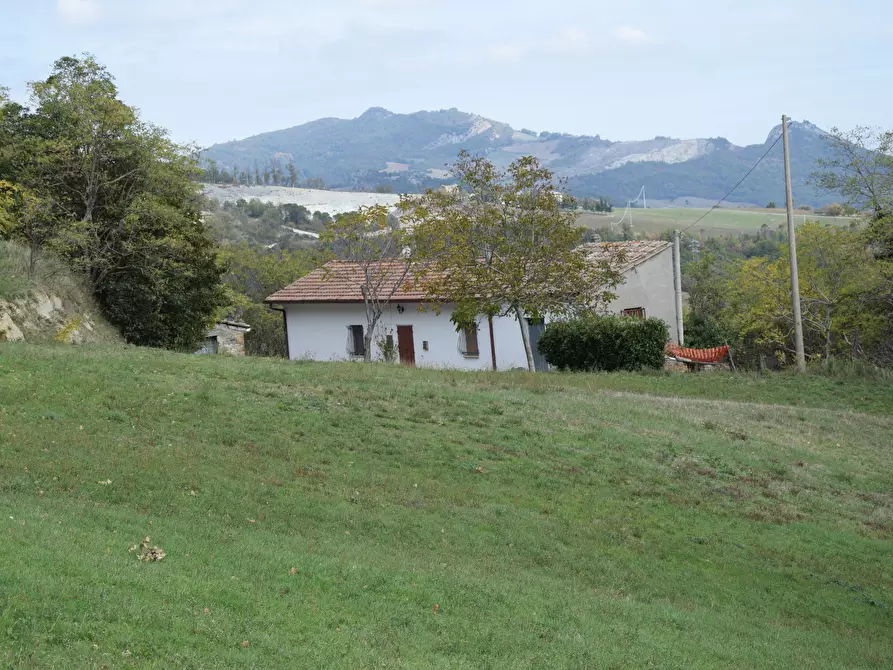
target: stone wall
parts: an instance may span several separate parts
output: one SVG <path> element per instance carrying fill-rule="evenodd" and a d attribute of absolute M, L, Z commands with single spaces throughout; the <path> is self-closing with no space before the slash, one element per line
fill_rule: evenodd
<path fill-rule="evenodd" d="M 217 323 L 215 327 L 208 331 L 208 340 L 216 341 L 216 352 L 203 350 L 203 353 L 215 353 L 241 356 L 245 356 L 245 334 L 248 329 L 244 327 L 236 327 L 222 323 Z M 208 349 L 207 343 L 205 349 Z"/>

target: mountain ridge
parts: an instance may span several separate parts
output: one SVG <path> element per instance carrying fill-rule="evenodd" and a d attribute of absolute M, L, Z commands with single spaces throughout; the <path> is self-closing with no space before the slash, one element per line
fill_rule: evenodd
<path fill-rule="evenodd" d="M 303 178 L 322 178 L 331 189 L 370 190 L 383 186 L 399 192 L 413 192 L 451 181 L 446 169 L 460 149 L 486 156 L 501 168 L 522 155 L 534 155 L 578 196 L 606 196 L 619 203 L 635 195 L 643 184 L 654 199 L 671 201 L 689 198 L 719 198 L 744 175 L 782 131 L 780 124 L 770 130 L 765 143 L 739 146 L 722 137 L 679 139 L 661 136 L 648 140 L 612 141 L 596 136 L 519 129 L 479 114 L 450 109 L 401 114 L 373 106 L 354 119 L 322 118 L 304 124 L 215 145 L 204 151 L 204 160 L 214 160 L 223 168 L 254 172 L 294 164 Z M 835 194 L 819 192 L 807 182 L 817 160 L 828 155 L 828 142 L 823 131 L 808 121 L 791 123 L 792 162 L 796 200 L 817 206 L 838 198 Z M 760 205 L 785 198 L 780 148 L 765 160 L 729 202 Z"/>

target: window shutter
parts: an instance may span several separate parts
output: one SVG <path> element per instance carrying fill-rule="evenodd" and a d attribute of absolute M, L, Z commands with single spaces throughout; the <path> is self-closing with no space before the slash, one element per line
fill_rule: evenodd
<path fill-rule="evenodd" d="M 356 356 L 365 356 L 365 344 L 363 334 L 363 327 L 360 325 L 354 325 L 349 327 L 353 340 L 353 354 Z"/>
<path fill-rule="evenodd" d="M 630 308 L 622 310 L 621 314 L 624 316 L 630 316 L 644 319 L 646 316 L 645 309 L 641 307 L 635 308 Z"/>
<path fill-rule="evenodd" d="M 466 340 L 465 353 L 468 355 L 479 355 L 478 333 L 475 326 L 472 326 L 465 329 L 465 342 Z"/>

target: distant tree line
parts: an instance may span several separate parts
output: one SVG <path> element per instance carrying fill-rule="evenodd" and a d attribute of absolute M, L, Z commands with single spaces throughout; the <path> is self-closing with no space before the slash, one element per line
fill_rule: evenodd
<path fill-rule="evenodd" d="M 314 189 L 325 189 L 326 185 L 323 179 L 316 177 L 304 178 L 303 174 L 291 161 L 283 165 L 279 159 L 272 159 L 262 170 L 256 163 L 251 170 L 236 166 L 231 170 L 219 167 L 217 161 L 210 159 L 204 168 L 200 169 L 198 176 L 201 182 L 216 184 L 252 186 L 273 186 L 302 187 Z"/>

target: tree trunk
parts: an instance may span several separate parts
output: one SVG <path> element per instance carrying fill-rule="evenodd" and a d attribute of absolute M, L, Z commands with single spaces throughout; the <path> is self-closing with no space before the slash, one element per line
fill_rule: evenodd
<path fill-rule="evenodd" d="M 515 306 L 514 309 L 521 331 L 522 340 L 524 347 L 528 365 L 528 370 L 531 372 L 535 372 L 535 367 L 532 349 L 530 344 L 529 331 L 527 327 L 527 323 L 522 314 L 522 312 L 519 307 Z"/>
<path fill-rule="evenodd" d="M 832 332 L 832 309 L 829 304 L 826 308 L 826 331 L 825 354 L 825 362 L 829 361 L 831 356 Z"/>
<path fill-rule="evenodd" d="M 492 315 L 488 315 L 489 333 L 491 351 L 492 367 L 492 371 L 497 371 L 497 358 L 495 346 L 495 339 L 494 334 L 493 319 Z"/>
<path fill-rule="evenodd" d="M 376 313 L 372 311 L 367 312 L 367 328 L 364 334 L 364 362 L 368 363 L 372 361 L 372 346 L 374 333 L 377 323 L 381 316 L 381 312 Z"/>
<path fill-rule="evenodd" d="M 372 362 L 372 330 L 367 328 L 367 331 L 364 335 L 364 362 Z"/>
<path fill-rule="evenodd" d="M 41 251 L 41 247 L 39 243 L 31 239 L 30 247 L 29 260 L 28 274 L 31 278 L 35 275 L 39 256 Z"/>

